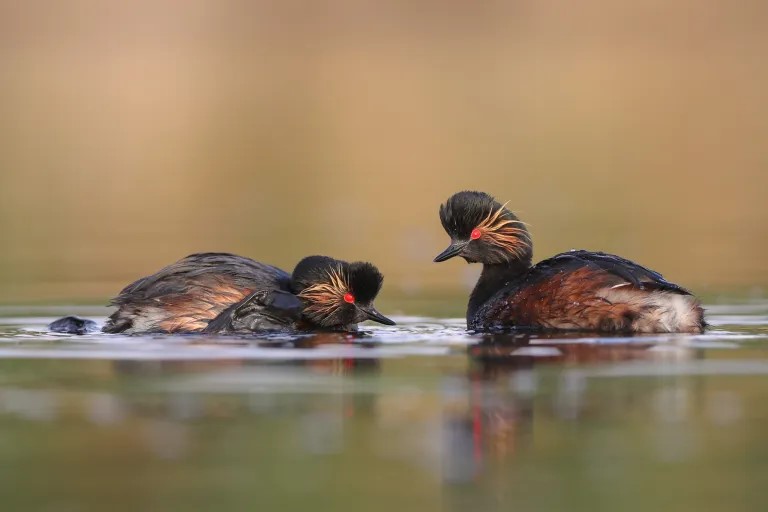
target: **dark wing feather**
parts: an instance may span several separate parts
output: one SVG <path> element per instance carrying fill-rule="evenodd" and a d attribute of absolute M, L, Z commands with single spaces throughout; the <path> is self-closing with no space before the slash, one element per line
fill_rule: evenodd
<path fill-rule="evenodd" d="M 214 318 L 202 332 L 207 333 L 246 333 L 289 328 L 301 318 L 303 304 L 298 297 L 289 292 L 278 290 L 260 290 L 253 293 L 238 303 L 231 305 Z"/>
<path fill-rule="evenodd" d="M 649 289 L 665 291 L 686 295 L 691 295 L 690 291 L 664 279 L 662 275 L 627 259 L 617 256 L 600 252 L 594 252 L 583 250 L 572 250 L 552 257 L 537 264 L 536 268 L 549 269 L 555 271 L 567 269 L 573 270 L 577 268 L 586 267 L 598 268 L 627 282 L 641 289 Z"/>
<path fill-rule="evenodd" d="M 217 275 L 236 286 L 244 288 L 260 288 L 259 284 L 267 288 L 290 289 L 290 275 L 277 267 L 257 262 L 251 259 L 227 253 L 196 253 L 188 256 L 172 264 L 149 276 L 142 278 L 127 286 L 111 301 L 109 305 L 120 305 L 147 301 L 164 296 L 184 294 L 206 282 L 207 278 Z"/>

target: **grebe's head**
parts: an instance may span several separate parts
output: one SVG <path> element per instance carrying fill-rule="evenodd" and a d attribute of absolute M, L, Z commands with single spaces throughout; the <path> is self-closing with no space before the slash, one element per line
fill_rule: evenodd
<path fill-rule="evenodd" d="M 384 316 L 375 309 L 373 302 L 382 285 L 383 276 L 374 265 L 366 262 L 356 262 L 350 263 L 324 256 L 310 256 L 300 261 L 294 270 L 292 280 L 295 293 L 301 298 L 305 305 L 303 314 L 306 319 L 319 326 L 330 328 L 344 328 L 366 320 L 371 320 L 387 325 L 395 325 L 393 321 Z"/>
<path fill-rule="evenodd" d="M 530 236 L 524 224 L 514 214 L 488 194 L 474 191 L 463 191 L 453 195 L 440 207 L 439 214 L 443 227 L 451 238 L 451 244 L 433 260 L 439 263 L 455 256 L 462 256 L 468 263 L 499 264 L 519 262 L 529 265 L 532 257 L 532 245 Z"/>

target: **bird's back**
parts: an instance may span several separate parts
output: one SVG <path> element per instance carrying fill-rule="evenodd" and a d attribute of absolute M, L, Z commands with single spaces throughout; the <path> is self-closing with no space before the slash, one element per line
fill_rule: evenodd
<path fill-rule="evenodd" d="M 703 310 L 698 300 L 685 289 L 666 280 L 658 273 L 618 256 L 591 251 L 569 251 L 544 260 L 510 283 L 482 305 L 469 321 L 470 328 L 481 330 L 504 327 L 615 332 L 700 332 L 704 329 Z"/>
<path fill-rule="evenodd" d="M 162 269 L 127 286 L 110 302 L 119 308 L 109 317 L 103 332 L 115 333 L 186 332 L 200 332 L 207 326 L 208 322 L 229 306 L 243 299 L 256 290 L 290 290 L 290 275 L 279 268 L 236 255 L 225 253 L 201 253 L 188 256 Z"/>

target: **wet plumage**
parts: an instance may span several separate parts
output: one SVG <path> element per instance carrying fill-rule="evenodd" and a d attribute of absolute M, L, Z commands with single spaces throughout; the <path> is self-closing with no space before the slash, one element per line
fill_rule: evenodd
<path fill-rule="evenodd" d="M 460 192 L 451 197 L 439 210 L 443 226 L 451 238 L 451 245 L 434 260 L 441 261 L 459 255 L 469 262 L 483 262 L 483 271 L 470 297 L 467 313 L 467 324 L 470 329 L 524 328 L 544 330 L 576 330 L 606 332 L 700 332 L 704 329 L 703 310 L 699 302 L 689 291 L 664 279 L 660 274 L 624 258 L 604 253 L 579 250 L 566 252 L 532 265 L 532 242 L 526 227 L 515 215 L 488 195 L 480 192 Z"/>
<path fill-rule="evenodd" d="M 251 259 L 226 253 L 201 253 L 188 256 L 162 269 L 127 286 L 110 303 L 118 308 L 109 318 L 103 329 L 106 333 L 182 333 L 199 332 L 206 328 L 209 322 L 229 307 L 240 302 L 254 292 L 291 291 L 291 279 L 289 274 L 277 267 L 257 262 Z M 277 328 L 285 326 L 288 322 L 279 321 L 270 327 Z"/>
<path fill-rule="evenodd" d="M 111 303 L 118 308 L 109 318 L 103 329 L 107 333 L 141 334 L 146 333 L 244 333 L 280 330 L 353 329 L 357 323 L 368 319 L 389 324 L 393 323 L 374 309 L 373 300 L 380 289 L 383 278 L 373 265 L 366 263 L 350 263 L 323 256 L 307 257 L 298 264 L 292 276 L 279 268 L 236 255 L 224 253 L 204 253 L 191 255 L 127 286 Z M 312 295 L 309 290 L 325 288 L 327 292 L 321 296 Z M 323 315 L 313 312 L 318 308 L 324 311 Z M 365 267 L 362 277 L 357 270 Z M 356 292 L 361 299 L 356 299 L 351 292 Z M 346 302 L 347 294 L 354 299 Z"/>
<path fill-rule="evenodd" d="M 348 331 L 356 324 L 368 319 L 387 325 L 394 325 L 393 321 L 385 317 L 375 309 L 373 302 L 383 283 L 383 276 L 374 265 L 367 262 L 347 262 L 323 256 L 311 256 L 301 260 L 292 273 L 293 290 L 304 303 L 303 318 L 310 323 L 329 326 L 335 326 Z"/>
<path fill-rule="evenodd" d="M 290 292 L 279 290 L 257 290 L 242 300 L 229 306 L 214 318 L 201 331 L 206 334 L 244 334 L 258 332 L 295 329 L 301 322 L 303 305 L 300 299 Z"/>

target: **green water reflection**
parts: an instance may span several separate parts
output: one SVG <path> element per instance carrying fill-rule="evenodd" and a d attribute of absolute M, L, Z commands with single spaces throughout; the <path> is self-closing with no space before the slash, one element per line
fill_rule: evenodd
<path fill-rule="evenodd" d="M 320 340 L 316 348 L 288 349 L 273 361 L 257 357 L 168 361 L 160 353 L 145 361 L 123 356 L 91 361 L 55 357 L 28 359 L 35 350 L 57 351 L 64 356 L 98 339 L 23 340 L 24 327 L 8 338 L 10 327 L 2 326 L 5 350 L 18 350 L 18 356 L 0 359 L 0 487 L 6 510 L 297 510 L 312 507 L 321 510 L 761 510 L 768 501 L 768 446 L 762 438 L 768 427 L 768 358 L 765 349 L 765 316 L 739 316 L 745 325 L 717 329 L 702 337 L 599 339 L 466 336 L 456 329 L 455 338 L 408 342 L 394 336 L 416 336 L 430 325 L 423 319 L 401 319 L 401 331 L 373 331 L 374 347 L 345 346 L 343 339 Z M 180 346 L 189 354 L 206 348 L 197 342 Z M 714 322 L 733 322 L 733 316 L 719 315 Z M 252 346 L 230 346 L 233 355 Z M 133 343 L 122 338 L 109 346 Z"/>

